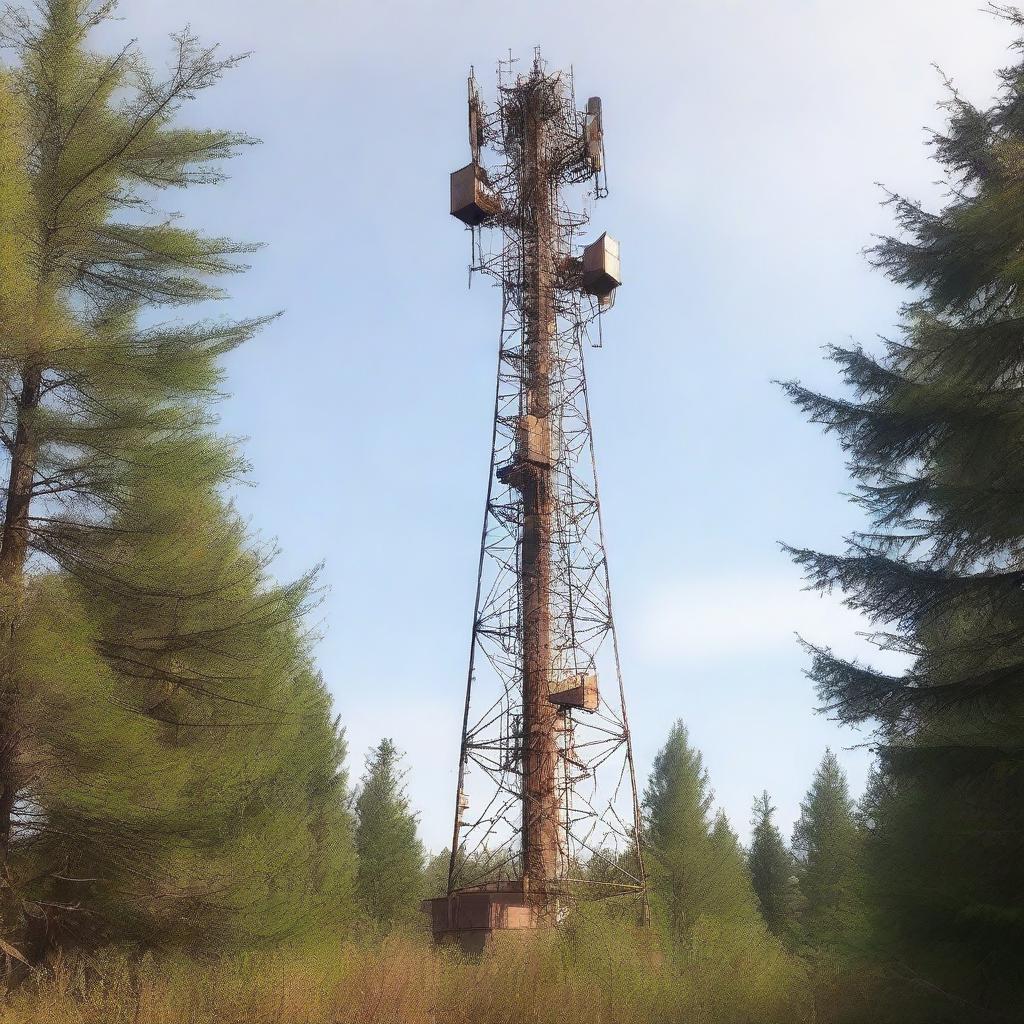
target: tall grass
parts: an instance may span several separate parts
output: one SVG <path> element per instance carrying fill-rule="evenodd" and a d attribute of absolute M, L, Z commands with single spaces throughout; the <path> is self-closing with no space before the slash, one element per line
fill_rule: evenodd
<path fill-rule="evenodd" d="M 686 949 L 666 949 L 653 931 L 615 930 L 583 922 L 560 933 L 525 937 L 506 936 L 478 960 L 464 958 L 452 950 L 436 949 L 418 935 L 391 935 L 377 941 L 346 942 L 330 949 L 240 957 L 205 963 L 183 960 L 133 959 L 112 954 L 85 961 L 58 960 L 50 971 L 0 999 L 0 1024 L 446 1024 L 799 1024 L 813 1019 L 806 976 L 800 964 L 763 936 L 753 941 L 707 923 L 696 929 Z"/>

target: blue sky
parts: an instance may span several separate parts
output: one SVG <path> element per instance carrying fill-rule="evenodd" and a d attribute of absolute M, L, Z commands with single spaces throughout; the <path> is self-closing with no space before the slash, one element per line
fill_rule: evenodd
<path fill-rule="evenodd" d="M 890 223 L 875 181 L 934 204 L 941 196 L 923 128 L 941 125 L 939 65 L 973 99 L 988 100 L 1013 32 L 963 0 L 729 2 L 725 0 L 425 3 L 231 0 L 122 0 L 122 21 L 104 29 L 104 43 L 135 38 L 159 60 L 169 32 L 189 23 L 202 38 L 253 56 L 187 113 L 189 121 L 246 131 L 264 140 L 235 163 L 230 185 L 173 200 L 172 206 L 212 231 L 267 242 L 223 311 L 237 316 L 283 308 L 287 315 L 230 360 L 223 429 L 244 437 L 256 484 L 236 497 L 256 531 L 281 543 L 277 572 L 285 578 L 323 560 L 327 594 L 317 655 L 348 733 L 354 775 L 368 746 L 387 734 L 409 753 L 409 791 L 431 849 L 448 837 L 488 450 L 499 301 L 492 288 L 465 289 L 469 238 L 447 214 L 448 171 L 466 163 L 465 75 L 474 63 L 486 97 L 493 88 L 493 63 L 510 49 L 526 61 L 538 43 L 552 67 L 574 65 L 578 94 L 603 96 L 611 197 L 597 206 L 592 225 L 621 239 L 626 283 L 604 325 L 605 348 L 587 353 L 601 489 L 629 706 L 641 775 L 678 716 L 705 755 L 718 802 L 745 838 L 753 795 L 767 787 L 787 833 L 825 745 L 836 747 L 858 794 L 868 765 L 864 737 L 817 717 L 795 632 L 850 654 L 865 653 L 863 622 L 836 602 L 805 593 L 778 540 L 835 550 L 858 519 L 840 494 L 850 487 L 838 448 L 788 406 L 771 379 L 795 377 L 826 388 L 835 385 L 821 346 L 891 332 L 902 296 L 869 268 L 860 250 Z"/>

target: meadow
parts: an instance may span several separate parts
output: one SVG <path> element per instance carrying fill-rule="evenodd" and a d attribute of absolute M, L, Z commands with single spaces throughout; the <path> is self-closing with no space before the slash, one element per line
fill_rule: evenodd
<path fill-rule="evenodd" d="M 816 1019 L 806 970 L 796 958 L 761 943 L 754 946 L 705 926 L 686 948 L 668 952 L 655 930 L 597 931 L 598 926 L 580 925 L 562 933 L 498 943 L 483 957 L 471 960 L 450 949 L 436 949 L 424 934 L 408 933 L 346 941 L 335 948 L 301 949 L 210 960 L 141 958 L 109 951 L 83 960 L 57 957 L 51 970 L 8 994 L 0 1004 L 0 1024 L 399 1024 L 649 1024 L 685 1021 L 694 1024 L 799 1024 Z"/>

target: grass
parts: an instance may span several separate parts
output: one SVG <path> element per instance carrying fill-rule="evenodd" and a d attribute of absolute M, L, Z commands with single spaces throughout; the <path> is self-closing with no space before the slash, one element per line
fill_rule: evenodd
<path fill-rule="evenodd" d="M 667 950 L 654 932 L 622 931 L 582 923 L 557 935 L 537 935 L 499 943 L 479 960 L 467 959 L 450 950 L 437 950 L 419 935 L 390 935 L 375 941 L 346 941 L 332 948 L 244 956 L 200 963 L 183 959 L 135 959 L 113 953 L 83 961 L 58 960 L 48 972 L 0 999 L 0 1024 L 472 1024 L 776 1024 L 798 1024 L 814 1020 L 807 978 L 801 964 L 762 935 L 755 941 L 706 922 L 696 929 L 687 948 Z"/>

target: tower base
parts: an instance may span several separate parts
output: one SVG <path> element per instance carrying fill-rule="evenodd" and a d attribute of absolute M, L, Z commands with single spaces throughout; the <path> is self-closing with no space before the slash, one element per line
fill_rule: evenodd
<path fill-rule="evenodd" d="M 522 932 L 543 927 L 550 922 L 550 915 L 545 913 L 546 902 L 542 894 L 532 893 L 522 880 L 485 883 L 456 890 L 447 896 L 426 900 L 420 905 L 423 911 L 430 914 L 432 934 L 435 942 L 456 944 L 466 953 L 478 956 L 497 932 Z"/>

